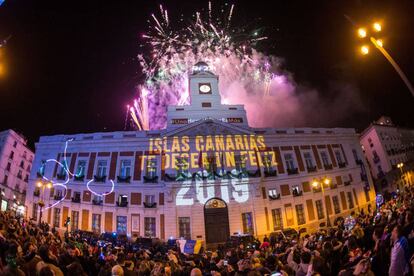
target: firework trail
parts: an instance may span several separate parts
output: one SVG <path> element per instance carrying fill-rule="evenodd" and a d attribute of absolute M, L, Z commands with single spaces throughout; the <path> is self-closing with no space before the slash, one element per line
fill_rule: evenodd
<path fill-rule="evenodd" d="M 309 98 L 299 98 L 297 94 L 298 85 L 294 82 L 292 75 L 281 69 L 281 61 L 277 57 L 266 55 L 256 50 L 258 43 L 267 39 L 262 33 L 261 29 L 247 31 L 243 28 L 232 26 L 232 19 L 234 11 L 234 4 L 226 8 L 227 13 L 222 13 L 216 17 L 210 1 L 205 12 L 195 12 L 190 22 L 185 22 L 183 15 L 181 19 L 176 22 L 169 18 L 167 10 L 160 5 L 159 15 L 151 14 L 148 30 L 142 37 L 145 47 L 142 51 L 150 54 L 139 54 L 138 58 L 141 69 L 146 78 L 144 83 L 137 88 L 141 92 L 130 109 L 130 115 L 138 130 L 157 129 L 166 128 L 166 111 L 168 105 L 186 105 L 190 103 L 188 87 L 188 76 L 193 65 L 200 61 L 207 62 L 212 72 L 220 77 L 219 88 L 223 103 L 230 104 L 244 104 L 250 125 L 256 127 L 268 126 L 274 122 L 281 122 L 280 118 L 286 118 L 285 123 L 294 125 L 301 124 L 311 117 L 304 111 L 310 103 L 315 103 L 319 100 L 317 92 L 310 91 Z M 315 110 L 310 110 L 313 116 Z"/>

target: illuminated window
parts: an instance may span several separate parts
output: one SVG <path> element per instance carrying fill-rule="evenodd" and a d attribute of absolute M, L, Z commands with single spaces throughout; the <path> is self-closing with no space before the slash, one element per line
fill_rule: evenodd
<path fill-rule="evenodd" d="M 144 220 L 144 225 L 145 237 L 155 237 L 156 235 L 156 218 L 154 217 L 145 217 Z"/>
<path fill-rule="evenodd" d="M 127 216 L 117 216 L 117 233 L 120 234 L 126 234 L 127 230 Z"/>
<path fill-rule="evenodd" d="M 284 154 L 285 163 L 287 168 L 287 169 L 292 170 L 296 169 L 296 167 L 294 159 L 292 155 L 293 154 L 287 153 L 289 154 Z"/>
<path fill-rule="evenodd" d="M 304 211 L 303 205 L 301 204 L 299 204 L 295 206 L 296 210 L 297 219 L 298 225 L 301 225 L 306 223 Z"/>
<path fill-rule="evenodd" d="M 121 160 L 120 169 L 120 176 L 124 178 L 129 177 L 131 174 L 131 160 Z"/>
<path fill-rule="evenodd" d="M 53 227 L 59 228 L 60 218 L 60 208 L 54 208 L 54 212 Z"/>
<path fill-rule="evenodd" d="M 100 235 L 101 231 L 101 214 L 92 214 L 92 231 L 95 233 L 99 233 Z"/>
<path fill-rule="evenodd" d="M 67 162 L 68 161 L 64 160 L 61 162 L 63 166 L 60 166 L 60 170 L 58 176 L 59 177 L 63 177 L 67 175 L 66 170 L 68 169 Z"/>
<path fill-rule="evenodd" d="M 324 213 L 322 200 L 316 200 L 315 202 L 316 206 L 318 219 L 323 219 L 324 217 Z"/>
<path fill-rule="evenodd" d="M 157 159 L 155 158 L 150 158 L 147 160 L 146 173 L 146 177 L 149 178 L 154 178 L 157 174 Z"/>
<path fill-rule="evenodd" d="M 178 218 L 179 230 L 179 235 L 180 239 L 181 237 L 187 240 L 190 240 L 191 238 L 190 225 L 190 217 L 180 217 Z"/>
<path fill-rule="evenodd" d="M 78 228 L 79 218 L 79 211 L 72 211 L 71 214 L 71 230 L 74 231 L 80 229 Z"/>
<path fill-rule="evenodd" d="M 75 173 L 77 177 L 80 177 L 85 176 L 86 166 L 86 160 L 79 160 L 78 163 L 76 171 L 76 173 Z"/>
<path fill-rule="evenodd" d="M 156 203 L 155 202 L 155 195 L 145 195 L 145 203 L 150 204 Z"/>
<path fill-rule="evenodd" d="M 354 208 L 354 204 L 352 194 L 351 192 L 347 192 L 347 196 L 349 209 L 350 209 Z"/>
<path fill-rule="evenodd" d="M 275 231 L 283 229 L 283 223 L 282 212 L 280 208 L 276 208 L 278 209 L 272 209 L 272 216 L 274 228 Z"/>
<path fill-rule="evenodd" d="M 337 214 L 341 212 L 339 203 L 339 199 L 338 196 L 333 196 L 332 198 L 334 207 L 334 211 L 336 215 Z"/>
<path fill-rule="evenodd" d="M 321 158 L 324 166 L 329 166 L 330 164 L 329 158 L 326 151 L 323 151 L 319 154 L 321 154 Z"/>
<path fill-rule="evenodd" d="M 313 158 L 312 157 L 310 152 L 305 152 L 304 155 L 304 157 L 307 168 L 313 168 L 314 166 Z"/>
<path fill-rule="evenodd" d="M 279 194 L 276 189 L 269 189 L 268 192 L 269 198 L 274 199 L 278 198 L 279 196 Z"/>
<path fill-rule="evenodd" d="M 45 172 L 46 160 L 42 160 L 41 163 L 41 165 L 38 170 L 38 175 L 40 176 L 44 176 Z"/>
<path fill-rule="evenodd" d="M 272 155 L 271 155 L 267 152 L 263 152 L 261 157 L 264 167 L 264 171 L 269 173 L 274 172 L 274 169 L 272 165 Z"/>
<path fill-rule="evenodd" d="M 97 175 L 98 177 L 102 177 L 106 176 L 107 166 L 107 160 L 100 160 L 98 161 L 97 170 Z"/>
<path fill-rule="evenodd" d="M 253 217 L 251 212 L 246 212 L 248 213 L 242 213 L 243 232 L 245 234 L 247 234 L 248 233 L 253 235 L 254 234 L 253 221 Z"/>

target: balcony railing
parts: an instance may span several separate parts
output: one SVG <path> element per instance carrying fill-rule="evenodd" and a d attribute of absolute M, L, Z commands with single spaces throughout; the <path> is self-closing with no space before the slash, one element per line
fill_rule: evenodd
<path fill-rule="evenodd" d="M 33 194 L 33 196 L 39 197 L 40 195 L 40 191 L 34 191 Z"/>
<path fill-rule="evenodd" d="M 273 177 L 277 176 L 277 171 L 275 170 L 264 170 L 264 176 L 267 177 Z"/>
<path fill-rule="evenodd" d="M 117 176 L 117 182 L 120 183 L 130 183 L 131 177 L 132 176 Z"/>
<path fill-rule="evenodd" d="M 158 176 L 150 176 L 144 175 L 143 178 L 144 179 L 144 183 L 157 183 L 158 181 Z"/>
<path fill-rule="evenodd" d="M 281 195 L 279 194 L 275 195 L 269 195 L 269 200 L 277 200 L 281 198 Z"/>
<path fill-rule="evenodd" d="M 303 195 L 303 191 L 297 191 L 295 188 L 293 191 L 292 189 L 292 194 L 294 197 L 301 196 Z"/>
<path fill-rule="evenodd" d="M 66 178 L 66 174 L 57 174 L 56 177 L 58 180 L 65 180 Z"/>
<path fill-rule="evenodd" d="M 338 167 L 341 168 L 345 168 L 346 167 L 346 163 L 344 162 L 340 162 L 342 163 L 338 163 Z"/>
<path fill-rule="evenodd" d="M 126 201 L 117 201 L 116 204 L 118 207 L 127 207 L 128 206 L 128 202 Z"/>
<path fill-rule="evenodd" d="M 97 175 L 94 175 L 94 181 L 97 182 L 104 182 L 106 181 L 106 177 L 105 175 L 101 176 Z"/>
<path fill-rule="evenodd" d="M 156 208 L 157 207 L 157 203 L 155 202 L 150 203 L 146 202 L 143 203 L 143 204 L 145 208 Z"/>
<path fill-rule="evenodd" d="M 76 181 L 83 182 L 85 177 L 84 175 L 79 175 L 79 176 L 75 174 L 74 177 L 74 181 Z"/>
<path fill-rule="evenodd" d="M 318 188 L 313 187 L 312 189 L 314 193 L 317 193 L 322 191 L 322 188 L 320 187 L 316 187 Z"/>
<path fill-rule="evenodd" d="M 77 197 L 72 197 L 71 201 L 74 203 L 80 203 L 81 201 L 80 196 L 79 198 Z"/>
<path fill-rule="evenodd" d="M 103 200 L 97 200 L 93 199 L 92 202 L 93 205 L 98 205 L 99 206 L 103 205 Z"/>
<path fill-rule="evenodd" d="M 287 168 L 287 171 L 288 175 L 292 175 L 300 173 L 298 171 L 298 168 Z"/>
<path fill-rule="evenodd" d="M 317 171 L 317 167 L 315 166 L 311 167 L 307 167 L 307 170 L 310 174 L 312 172 L 316 172 Z"/>
<path fill-rule="evenodd" d="M 324 164 L 324 169 L 327 170 L 332 170 L 333 168 L 332 164 Z"/>
<path fill-rule="evenodd" d="M 334 189 L 338 187 L 337 183 L 331 183 L 329 187 L 332 189 Z"/>

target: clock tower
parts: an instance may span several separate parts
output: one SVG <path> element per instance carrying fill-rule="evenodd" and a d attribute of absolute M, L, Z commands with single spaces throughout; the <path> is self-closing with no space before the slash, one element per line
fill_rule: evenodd
<path fill-rule="evenodd" d="M 240 126 L 248 127 L 246 113 L 243 105 L 225 105 L 221 103 L 221 97 L 218 86 L 219 77 L 212 73 L 207 63 L 200 61 L 193 66 L 192 71 L 189 76 L 189 87 L 190 105 L 176 106 L 168 106 L 167 117 L 167 128 L 173 128 L 178 127 L 197 121 L 204 119 L 214 119 Z"/>

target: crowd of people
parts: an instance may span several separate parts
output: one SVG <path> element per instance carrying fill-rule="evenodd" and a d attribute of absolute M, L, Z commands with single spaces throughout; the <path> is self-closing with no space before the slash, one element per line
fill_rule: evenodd
<path fill-rule="evenodd" d="M 397 276 L 412 275 L 414 262 L 414 189 L 406 188 L 404 192 L 397 194 L 385 201 L 379 209 L 366 212 L 353 213 L 351 219 L 339 221 L 335 227 L 311 234 L 289 237 L 266 236 L 252 248 L 242 243 L 231 246 L 223 246 L 211 251 L 201 250 L 199 254 L 188 254 L 181 252 L 178 246 L 168 246 L 162 243 L 157 243 L 145 248 L 136 247 L 132 241 L 123 241 L 116 244 L 103 244 L 91 238 L 86 239 L 75 233 L 61 235 L 47 224 L 37 225 L 34 221 L 26 220 L 10 212 L 0 212 L 0 275 L 38 275 L 42 276 L 57 275 L 74 275 L 78 276 L 89 275 L 189 275 L 193 276 L 210 275 L 294 275 L 298 276 L 313 275 L 384 275 Z"/>

